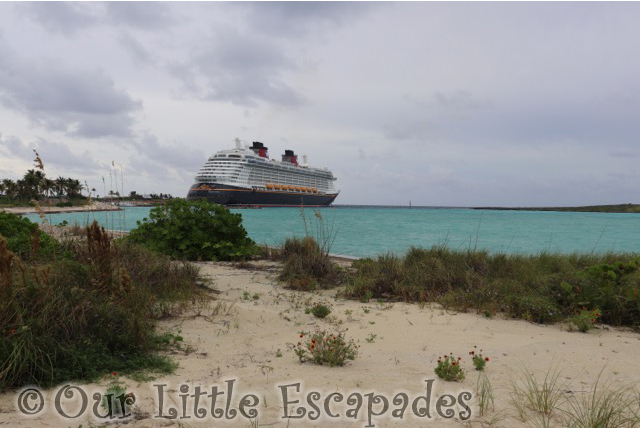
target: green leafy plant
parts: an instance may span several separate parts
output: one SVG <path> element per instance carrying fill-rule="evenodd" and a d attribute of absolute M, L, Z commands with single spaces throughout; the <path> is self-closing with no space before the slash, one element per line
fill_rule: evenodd
<path fill-rule="evenodd" d="M 320 365 L 338 366 L 342 366 L 349 360 L 353 360 L 357 357 L 358 351 L 358 347 L 352 339 L 347 342 L 344 333 L 333 333 L 325 331 L 317 331 L 311 334 L 303 331 L 299 336 L 301 340 L 295 345 L 290 345 L 301 362 L 310 361 Z"/>
<path fill-rule="evenodd" d="M 42 259 L 50 259 L 59 247 L 58 243 L 49 235 L 41 230 L 37 224 L 33 223 L 28 219 L 13 214 L 0 211 L 0 236 L 2 236 L 7 240 L 8 249 L 23 260 Z"/>
<path fill-rule="evenodd" d="M 247 236 L 247 232 L 242 225 L 242 215 L 232 213 L 226 208 L 220 205 L 208 203 L 204 201 L 190 201 L 175 199 L 167 201 L 163 206 L 152 208 L 148 219 L 138 222 L 138 226 L 130 232 L 129 239 L 134 242 L 139 243 L 157 251 L 175 258 L 191 260 L 242 260 L 250 257 L 257 253 L 257 248 L 254 242 Z"/>
<path fill-rule="evenodd" d="M 484 357 L 482 353 L 482 349 L 481 348 L 479 352 L 476 352 L 475 348 L 478 348 L 474 345 L 474 350 L 469 351 L 469 354 L 471 357 L 474 368 L 478 371 L 483 371 L 487 362 L 489 362 L 489 357 Z"/>
<path fill-rule="evenodd" d="M 108 417 L 125 417 L 131 415 L 131 408 L 135 401 L 135 396 L 133 392 L 127 392 L 127 386 L 120 381 L 114 379 L 109 385 L 102 397 L 101 404 L 102 408 L 108 411 L 107 413 Z M 113 372 L 111 376 L 117 376 L 117 372 Z"/>
<path fill-rule="evenodd" d="M 328 316 L 331 312 L 331 311 L 330 307 L 324 304 L 316 304 L 311 308 L 311 312 L 315 317 L 320 318 L 324 318 Z"/>
<path fill-rule="evenodd" d="M 582 332 L 587 332 L 592 329 L 595 328 L 595 324 L 601 315 L 600 310 L 596 308 L 589 310 L 583 307 L 576 315 L 568 319 L 570 324 Z"/>
<path fill-rule="evenodd" d="M 464 380 L 465 376 L 465 370 L 461 366 L 461 357 L 455 357 L 452 353 L 449 355 L 445 355 L 438 359 L 436 369 L 435 367 L 434 371 L 438 377 L 446 381 L 456 381 L 456 382 Z"/>

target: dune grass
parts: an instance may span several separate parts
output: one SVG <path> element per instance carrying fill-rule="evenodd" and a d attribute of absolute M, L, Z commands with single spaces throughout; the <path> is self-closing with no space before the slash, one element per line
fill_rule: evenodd
<path fill-rule="evenodd" d="M 174 369 L 175 365 L 169 358 L 157 352 L 166 349 L 166 342 L 156 330 L 154 320 L 167 314 L 167 307 L 177 311 L 176 302 L 189 302 L 198 296 L 198 269 L 192 265 L 173 262 L 166 256 L 161 256 L 127 242 L 113 242 L 105 231 L 94 222 L 87 230 L 83 241 L 70 241 L 60 244 L 60 249 L 46 258 L 25 261 L 15 254 L 0 235 L 0 389 L 27 384 L 49 386 L 64 381 L 75 380 L 90 381 L 113 371 L 126 374 L 133 374 L 148 370 L 165 373 Z"/>
<path fill-rule="evenodd" d="M 479 250 L 454 251 L 443 246 L 437 246 L 429 249 L 412 247 L 403 257 L 387 254 L 355 261 L 352 266 L 354 271 L 348 278 L 345 292 L 346 296 L 364 301 L 374 298 L 420 302 L 437 302 L 448 308 L 462 311 L 475 310 L 487 316 L 492 316 L 499 312 L 515 318 L 521 318 L 539 323 L 550 323 L 566 319 L 584 308 L 599 308 L 602 313 L 601 321 L 614 325 L 640 326 L 640 273 L 637 254 L 557 254 L 544 252 L 536 255 L 519 255 L 493 254 Z"/>

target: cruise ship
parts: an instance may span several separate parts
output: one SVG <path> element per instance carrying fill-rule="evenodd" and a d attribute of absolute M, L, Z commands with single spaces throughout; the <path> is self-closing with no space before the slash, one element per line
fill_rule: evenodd
<path fill-rule="evenodd" d="M 306 155 L 303 159 L 299 164 L 298 157 L 293 150 L 285 150 L 280 161 L 269 158 L 268 149 L 262 142 L 253 142 L 251 146 L 245 145 L 237 137 L 235 149 L 221 150 L 210 157 L 196 175 L 195 182 L 188 191 L 187 200 L 205 199 L 211 202 L 228 206 L 253 207 L 303 206 L 316 207 L 330 205 L 339 194 L 334 185 L 336 179 L 328 168 L 313 167 L 307 164 Z"/>

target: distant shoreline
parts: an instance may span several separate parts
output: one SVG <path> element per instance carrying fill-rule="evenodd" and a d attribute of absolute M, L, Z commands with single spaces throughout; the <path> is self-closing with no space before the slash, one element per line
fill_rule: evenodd
<path fill-rule="evenodd" d="M 330 208 L 346 209 L 353 208 L 368 208 L 391 209 L 458 209 L 512 211 L 546 211 L 569 212 L 591 212 L 614 213 L 640 213 L 640 204 L 595 205 L 589 206 L 565 207 L 496 207 L 490 206 L 481 207 L 443 206 L 413 206 L 407 205 L 403 206 L 395 205 L 334 205 Z"/>
<path fill-rule="evenodd" d="M 521 211 L 544 211 L 567 212 L 588 212 L 611 213 L 640 213 L 640 204 L 618 204 L 616 205 L 598 205 L 590 206 L 568 207 L 474 207 L 471 209 L 480 210 L 498 210 Z"/>

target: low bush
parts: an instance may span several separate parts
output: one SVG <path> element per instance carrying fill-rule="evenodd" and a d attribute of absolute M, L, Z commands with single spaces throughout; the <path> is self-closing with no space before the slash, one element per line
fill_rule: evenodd
<path fill-rule="evenodd" d="M 254 242 L 247 236 L 247 232 L 242 225 L 242 215 L 232 213 L 222 205 L 212 204 L 205 201 L 189 201 L 177 199 L 167 201 L 164 205 L 152 209 L 148 218 L 137 222 L 138 227 L 131 231 L 128 239 L 159 252 L 178 259 L 195 260 L 243 260 L 257 254 L 258 250 Z"/>
<path fill-rule="evenodd" d="M 311 314 L 318 318 L 325 318 L 331 313 L 331 309 L 326 305 L 322 304 L 317 304 L 310 309 Z"/>

